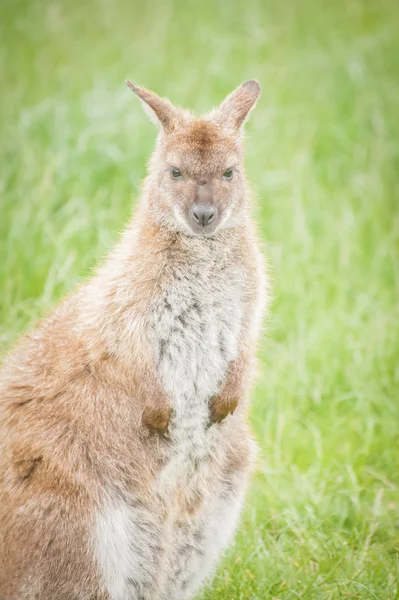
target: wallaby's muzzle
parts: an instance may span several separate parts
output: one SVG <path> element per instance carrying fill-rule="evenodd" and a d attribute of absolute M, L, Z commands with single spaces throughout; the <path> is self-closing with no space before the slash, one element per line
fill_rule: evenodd
<path fill-rule="evenodd" d="M 209 233 L 209 229 L 214 230 L 216 224 L 217 210 L 213 202 L 213 194 L 212 183 L 206 180 L 202 180 L 197 183 L 195 193 L 195 198 L 194 203 L 191 208 L 189 216 L 190 220 L 190 224 L 194 232 L 199 233 Z"/>
<path fill-rule="evenodd" d="M 216 214 L 216 209 L 214 205 L 208 204 L 194 204 L 191 211 L 194 221 L 199 225 L 203 227 L 207 227 L 214 219 Z"/>

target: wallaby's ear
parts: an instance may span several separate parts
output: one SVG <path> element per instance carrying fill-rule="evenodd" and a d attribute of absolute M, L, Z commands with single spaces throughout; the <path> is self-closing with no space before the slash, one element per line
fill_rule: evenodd
<path fill-rule="evenodd" d="M 245 121 L 250 111 L 254 106 L 261 92 L 260 84 L 254 80 L 249 80 L 241 85 L 226 98 L 220 106 L 212 115 L 213 119 L 225 128 L 235 130 L 239 129 Z"/>
<path fill-rule="evenodd" d="M 171 132 L 177 125 L 181 119 L 179 109 L 173 106 L 169 99 L 161 98 L 151 91 L 145 88 L 134 85 L 131 81 L 126 80 L 127 85 L 143 102 L 144 109 L 150 117 L 158 126 L 161 125 L 165 132 Z"/>

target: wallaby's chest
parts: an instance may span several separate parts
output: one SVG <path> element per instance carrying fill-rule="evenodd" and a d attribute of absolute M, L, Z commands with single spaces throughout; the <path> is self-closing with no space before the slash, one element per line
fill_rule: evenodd
<path fill-rule="evenodd" d="M 161 293 L 154 315 L 155 326 L 154 349 L 158 373 L 167 393 L 171 396 L 177 410 L 182 402 L 186 404 L 190 399 L 197 398 L 200 403 L 216 393 L 225 376 L 228 363 L 237 356 L 239 338 L 244 308 L 244 274 L 241 266 L 232 264 L 213 270 L 211 265 L 196 264 L 176 270 Z"/>
<path fill-rule="evenodd" d="M 172 274 L 159 296 L 153 312 L 153 345 L 158 374 L 172 405 L 173 415 L 170 430 L 171 437 L 181 449 L 181 453 L 193 453 L 194 447 L 206 451 L 206 434 L 209 414 L 208 401 L 219 389 L 225 377 L 229 363 L 237 356 L 239 349 L 239 339 L 245 306 L 245 274 L 241 265 L 228 260 L 203 260 L 172 270 Z"/>

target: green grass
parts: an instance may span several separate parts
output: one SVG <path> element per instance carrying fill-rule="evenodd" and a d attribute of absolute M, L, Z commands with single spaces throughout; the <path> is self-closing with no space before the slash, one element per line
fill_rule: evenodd
<path fill-rule="evenodd" d="M 3 0 L 0 7 L 1 138 L 0 145 L 0 340 L 1 352 L 83 278 L 112 245 L 134 205 L 156 133 L 123 81 L 127 77 L 200 112 L 217 103 L 241 81 L 254 76 L 262 82 L 264 92 L 248 126 L 247 169 L 257 197 L 257 217 L 270 265 L 274 299 L 262 346 L 260 374 L 251 417 L 261 449 L 258 473 L 250 491 L 240 531 L 204 600 L 275 599 L 399 599 L 399 301 L 399 6 L 395 0 L 276 1 L 264 0 L 134 2 L 126 0 L 60 0 L 52 2 Z"/>

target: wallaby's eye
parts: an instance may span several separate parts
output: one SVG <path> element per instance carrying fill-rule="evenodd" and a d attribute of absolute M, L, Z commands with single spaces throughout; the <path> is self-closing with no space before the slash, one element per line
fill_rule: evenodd
<path fill-rule="evenodd" d="M 223 176 L 224 179 L 231 179 L 233 175 L 233 169 L 229 168 L 231 169 L 227 169 L 224 173 Z"/>
<path fill-rule="evenodd" d="M 174 168 L 172 168 L 170 172 L 171 176 L 171 178 L 176 179 L 180 178 L 182 177 L 182 173 L 178 169 Z"/>

